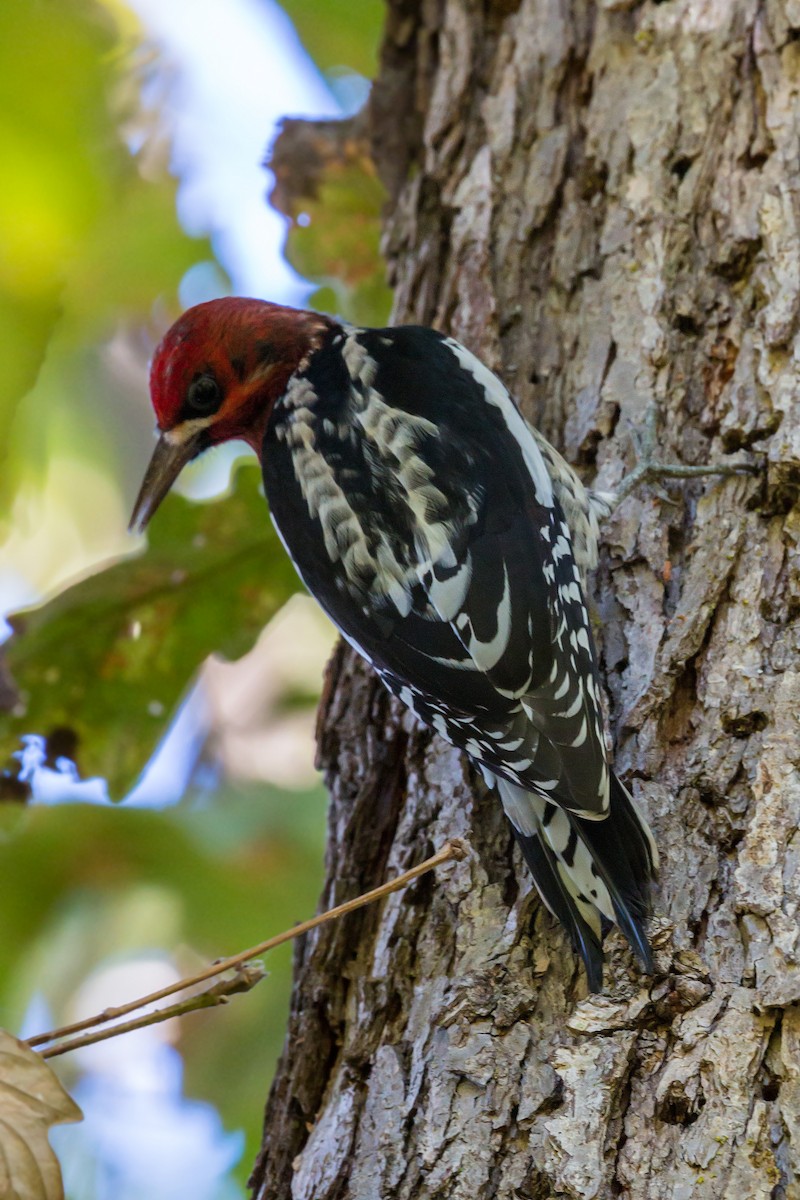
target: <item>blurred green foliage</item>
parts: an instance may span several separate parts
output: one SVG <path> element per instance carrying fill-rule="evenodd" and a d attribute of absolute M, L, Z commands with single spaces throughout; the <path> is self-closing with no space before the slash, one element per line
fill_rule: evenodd
<path fill-rule="evenodd" d="M 4 332 L 4 367 L 0 409 L 0 444 L 5 447 L 14 404 L 33 382 L 60 310 L 59 301 L 65 277 L 113 191 L 113 173 L 103 169 L 109 135 L 116 141 L 106 102 L 108 80 L 105 62 L 114 42 L 112 29 L 102 10 L 68 3 L 57 5 L 30 4 L 29 0 L 6 0 L 0 9 L 0 157 L 4 165 L 4 184 L 0 192 L 0 323 Z"/>
<path fill-rule="evenodd" d="M 0 723 L 0 760 L 18 748 L 20 735 L 32 730 L 47 735 L 53 727 L 68 726 L 78 734 L 82 773 L 105 776 L 112 792 L 120 797 L 133 783 L 163 732 L 165 723 L 197 668 L 212 651 L 236 658 L 249 649 L 266 623 L 298 588 L 297 577 L 270 522 L 266 519 L 260 468 L 251 463 L 239 465 L 233 491 L 222 501 L 194 504 L 175 494 L 168 496 L 152 524 L 147 547 L 138 557 L 124 560 L 73 585 L 43 605 L 12 618 L 16 631 L 7 645 L 7 658 L 22 700 Z"/>
<path fill-rule="evenodd" d="M 322 71 L 343 68 L 358 73 L 369 79 L 373 78 L 377 70 L 377 54 L 385 13 L 384 0 L 352 0 L 348 3 L 336 0 L 282 0 L 282 6 L 292 20 L 299 35 L 309 53 Z"/>
<path fill-rule="evenodd" d="M 390 313 L 392 298 L 380 252 L 381 215 L 387 197 L 372 158 L 369 135 L 357 119 L 313 123 L 292 119 L 284 120 L 281 135 L 273 145 L 269 163 L 276 180 L 270 199 L 273 205 L 289 218 L 285 256 L 300 274 L 319 285 L 309 301 L 312 306 L 341 316 L 357 324 L 384 325 Z"/>
<path fill-rule="evenodd" d="M 173 180 L 150 169 L 143 176 L 121 139 L 112 96 L 127 95 L 123 114 L 128 122 L 137 105 L 120 83 L 131 31 L 122 35 L 105 9 L 90 0 L 65 0 L 60 6 L 11 0 L 0 11 L 0 64 L 7 53 L 4 133 L 23 159 L 30 144 L 40 148 L 18 173 L 29 180 L 26 191 L 0 197 L 0 235 L 18 272 L 0 270 L 0 301 L 18 314 L 11 352 L 40 370 L 11 422 L 7 468 L 0 478 L 0 539 L 4 494 L 8 503 L 16 486 L 16 526 L 43 524 L 36 492 L 46 487 L 51 509 L 76 516 L 74 536 L 42 546 L 33 538 L 27 561 L 35 583 L 49 593 L 72 568 L 96 570 L 96 560 L 125 547 L 123 517 L 108 490 L 129 483 L 151 416 L 140 396 L 136 411 L 128 411 L 105 364 L 105 341 L 120 327 L 146 326 L 156 301 L 168 312 L 185 269 L 210 252 L 206 244 L 187 238 L 177 226 Z M 22 701 L 0 724 L 0 767 L 7 760 L 21 732 L 43 733 L 68 721 L 80 735 L 82 771 L 107 776 L 114 794 L 121 795 L 143 767 L 198 665 L 212 650 L 238 656 L 297 584 L 266 520 L 262 503 L 253 488 L 196 514 L 171 497 L 152 526 L 152 545 L 143 556 L 89 577 L 21 618 L 7 654 Z M 314 185 L 306 195 L 287 189 L 292 224 L 286 249 L 293 266 L 320 285 L 311 302 L 359 322 L 381 324 L 391 305 L 378 248 L 383 190 L 361 141 L 347 138 L 332 155 L 326 146 Z M 322 63 L 366 69 L 374 62 L 382 5 L 365 0 L 335 13 L 321 4 L 314 23 L 301 22 L 300 34 Z M 43 243 L 25 274 L 28 209 L 61 234 Z M 36 300 L 29 328 L 19 296 L 24 283 Z M 9 47 L 13 42 L 26 48 L 25 70 Z M 37 372 L 19 367 L 19 379 Z M 208 538 L 198 553 L 195 537 Z M 53 178 L 56 168 L 71 180 Z"/>
<path fill-rule="evenodd" d="M 61 334 L 60 350 L 65 362 L 81 347 L 111 335 L 121 318 L 147 315 L 156 297 L 167 296 L 172 306 L 183 272 L 210 253 L 206 244 L 189 238 L 180 230 L 175 213 L 175 182 L 165 174 L 160 180 L 144 179 L 124 144 L 112 100 L 121 55 L 118 30 L 108 10 L 90 0 L 4 0 L 0 8 L 0 159 L 3 163 L 3 186 L 0 190 L 0 328 L 3 334 L 4 368 L 0 392 L 0 457 L 5 458 L 0 485 L 0 522 L 30 459 L 25 450 L 32 432 L 22 413 L 18 431 L 12 424 L 21 398 L 34 384 L 57 325 Z M 48 430 L 38 427 L 39 439 L 46 438 Z"/>
<path fill-rule="evenodd" d="M 187 804 L 165 813 L 83 805 L 30 809 L 18 819 L 13 837 L 0 842 L 0 877 L 3 881 L 0 950 L 0 1010 L 3 1024 L 14 1027 L 20 1020 L 34 991 L 46 999 L 56 1025 L 71 1018 L 69 999 L 95 968 L 147 951 L 174 955 L 187 974 L 203 961 L 235 953 L 303 920 L 315 909 L 325 828 L 323 789 L 291 796 L 260 784 L 257 793 L 228 789 L 205 812 Z M 291 947 L 282 947 L 263 960 L 269 976 L 252 992 L 220 1010 L 183 1018 L 182 1035 L 187 1051 L 187 1092 L 216 1104 L 228 1129 L 245 1128 L 249 1152 L 239 1172 L 243 1184 L 260 1140 L 263 1105 L 270 1077 L 283 1042 L 291 976 Z M 58 1065 L 67 1082 L 76 1068 L 68 1055 Z"/>
<path fill-rule="evenodd" d="M 383 325 L 388 319 L 393 295 L 386 282 L 384 265 L 380 256 L 381 213 L 386 196 L 371 161 L 358 153 L 327 164 L 312 194 L 296 198 L 293 206 L 295 219 L 287 237 L 286 256 L 298 272 L 320 285 L 309 300 L 312 306 L 322 310 L 337 313 L 356 324 Z M 295 220 L 302 210 L 303 224 Z"/>
<path fill-rule="evenodd" d="M 122 0 L 3 0 L 0 4 L 0 332 L 5 356 L 0 401 L 0 572 L 18 573 L 50 599 L 24 613 L 6 650 L 20 694 L 19 705 L 0 720 L 0 768 L 18 747 L 20 735 L 67 725 L 78 733 L 81 771 L 105 776 L 119 797 L 143 768 L 202 659 L 213 651 L 241 654 L 298 583 L 267 519 L 257 468 L 240 469 L 230 495 L 199 506 L 170 495 L 153 523 L 147 548 L 119 558 L 134 542 L 125 535 L 125 514 L 151 443 L 152 414 L 145 402 L 147 352 L 177 311 L 178 284 L 190 266 L 213 257 L 207 241 L 188 237 L 177 222 L 175 180 L 166 172 L 162 130 L 149 129 L 140 114 L 131 54 L 139 44 L 138 25 Z M 323 791 L 291 796 L 263 785 L 221 791 L 203 812 L 189 804 L 163 814 L 117 807 L 0 808 L 0 1025 L 16 1026 L 36 989 L 43 992 L 59 1022 L 76 988 L 95 967 L 111 958 L 157 948 L 187 962 L 234 952 L 308 916 L 315 908 L 324 838 Z M 314 303 L 370 324 L 385 321 L 389 300 L 377 249 L 382 192 L 369 162 L 331 161 L 314 194 L 299 200 L 289 248 L 292 262 L 320 287 Z M 286 947 L 267 962 L 271 977 L 222 1012 L 186 1018 L 187 1089 L 216 1103 L 228 1128 L 245 1127 L 250 1142 L 239 1175 L 244 1181 L 260 1138 L 263 1103 L 285 1024 L 291 949 Z M 321 69 L 374 72 L 383 0 L 331 5 L 330 0 L 287 0 L 284 6 Z M 125 140 L 133 128 L 147 152 L 151 133 L 159 153 L 132 155 Z M 85 577 L 65 589 L 63 579 L 77 570 Z"/>

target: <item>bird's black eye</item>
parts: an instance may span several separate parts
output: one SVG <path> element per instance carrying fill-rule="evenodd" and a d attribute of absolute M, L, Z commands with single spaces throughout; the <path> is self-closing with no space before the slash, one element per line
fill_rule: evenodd
<path fill-rule="evenodd" d="M 192 382 L 188 390 L 187 399 L 187 405 L 194 412 L 200 414 L 209 414 L 217 410 L 222 402 L 222 393 L 219 385 L 214 377 L 210 375 L 201 375 Z"/>

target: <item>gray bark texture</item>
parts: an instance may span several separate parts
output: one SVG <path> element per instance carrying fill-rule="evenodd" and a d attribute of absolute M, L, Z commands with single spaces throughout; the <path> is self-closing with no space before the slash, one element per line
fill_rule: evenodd
<path fill-rule="evenodd" d="M 652 931 L 658 975 L 643 978 L 617 932 L 607 937 L 607 989 L 592 997 L 564 934 L 538 902 L 496 802 L 458 754 L 404 714 L 348 649 L 336 652 L 320 714 L 320 759 L 332 792 L 324 908 L 354 895 L 423 859 L 453 835 L 468 841 L 471 854 L 382 903 L 309 935 L 298 950 L 289 1035 L 267 1108 L 264 1147 L 252 1180 L 258 1200 L 546 1200 L 557 1198 L 788 1200 L 800 1197 L 800 737 L 800 509 L 796 504 L 800 474 L 800 0 L 390 0 L 381 72 L 370 108 L 375 157 L 389 191 L 384 241 L 399 321 L 430 323 L 460 338 L 503 377 L 530 417 L 586 478 L 612 489 L 635 459 L 635 433 L 656 403 L 662 456 L 694 464 L 738 456 L 764 465 L 763 478 L 691 481 L 631 495 L 604 526 L 604 557 L 591 587 L 618 768 L 651 820 L 663 856 Z"/>

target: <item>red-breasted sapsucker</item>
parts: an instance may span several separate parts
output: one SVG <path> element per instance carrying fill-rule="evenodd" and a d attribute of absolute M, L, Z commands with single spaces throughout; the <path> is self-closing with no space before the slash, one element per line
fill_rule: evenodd
<path fill-rule="evenodd" d="M 165 336 L 154 357 L 150 384 L 160 435 L 131 520 L 143 528 L 186 463 L 215 443 L 242 437 L 260 457 L 271 516 L 302 579 L 347 640 L 371 663 L 386 686 L 426 724 L 465 752 L 497 792 L 545 904 L 564 924 L 584 961 L 591 989 L 602 986 L 602 922 L 617 922 L 647 970 L 652 963 L 643 925 L 658 855 L 650 831 L 609 763 L 605 742 L 596 657 L 584 595 L 583 574 L 597 559 L 597 522 L 610 498 L 589 492 L 557 452 L 525 421 L 501 381 L 457 341 L 425 327 L 354 328 L 327 317 L 255 300 L 221 299 L 189 309 Z"/>

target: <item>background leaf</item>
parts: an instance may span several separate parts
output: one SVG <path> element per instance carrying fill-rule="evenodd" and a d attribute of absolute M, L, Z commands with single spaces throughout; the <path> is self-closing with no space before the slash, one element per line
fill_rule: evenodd
<path fill-rule="evenodd" d="M 126 5 L 115 0 L 8 0 L 0 6 L 0 139 L 7 185 L 0 196 L 0 326 L 4 331 L 4 375 L 0 387 L 0 554 L 5 595 L 54 597 L 26 613 L 5 652 L 23 694 L 17 698 L 0 668 L 0 698 L 15 711 L 0 720 L 0 769 L 25 735 L 67 725 L 79 735 L 82 773 L 107 775 L 116 796 L 124 794 L 164 731 L 199 662 L 211 651 L 240 654 L 299 583 L 270 526 L 256 468 L 240 469 L 232 496 L 199 507 L 172 495 L 157 516 L 147 549 L 137 558 L 115 559 L 128 548 L 124 523 L 152 442 L 152 413 L 147 401 L 146 359 L 177 311 L 188 268 L 214 259 L 211 245 L 180 230 L 171 161 L 188 181 L 170 143 L 171 72 Z M 164 957 L 180 968 L 249 944 L 314 912 L 319 886 L 327 800 L 321 787 L 295 793 L 261 782 L 223 782 L 165 813 L 83 805 L 48 807 L 0 804 L 0 1001 L 4 1023 L 16 1027 L 37 995 L 51 1010 L 47 1025 L 72 1019 L 84 989 L 114 964 Z M 191 1017 L 181 1024 L 180 1047 L 186 1057 L 186 1097 L 212 1100 L 228 1129 L 245 1128 L 249 1144 L 237 1173 L 243 1188 L 259 1140 L 264 1097 L 284 1036 L 292 950 L 285 946 L 265 962 L 271 978 L 221 1011 Z M 314 192 L 298 194 L 290 254 L 322 289 L 311 303 L 375 325 L 385 321 L 389 303 L 378 252 L 381 188 L 361 144 L 350 143 Z M 384 11 L 382 0 L 332 7 L 327 0 L 289 0 L 287 11 L 345 107 L 365 89 L 350 73 L 372 74 Z M 77 1079 L 82 1057 L 69 1054 L 57 1065 L 65 1080 Z M 88 1137 L 90 1120 L 65 1138 Z M 90 568 L 97 574 L 64 584 Z"/>
<path fill-rule="evenodd" d="M 204 812 L 186 803 L 166 812 L 82 805 L 29 808 L 19 815 L 12 839 L 0 840 L 0 1006 L 8 1021 L 21 1018 L 31 991 L 37 988 L 53 1014 L 50 1026 L 75 1018 L 68 1001 L 98 965 L 161 952 L 174 956 L 180 970 L 187 973 L 205 961 L 243 949 L 313 914 L 319 889 L 327 797 L 320 786 L 310 793 L 286 793 L 264 784 L 244 789 L 226 788 Z M 263 959 L 269 976 L 255 991 L 214 1012 L 192 1014 L 181 1022 L 181 1042 L 187 1053 L 187 1090 L 193 1097 L 209 1099 L 218 1107 L 227 1128 L 245 1128 L 253 1150 L 259 1143 L 265 1089 L 283 1041 L 291 976 L 292 947 L 287 944 Z M 68 1078 L 75 1072 L 75 1054 L 58 1060 L 58 1071 Z M 250 1169 L 247 1160 L 242 1165 L 242 1182 Z M 133 998 L 119 995 L 115 1003 Z"/>
<path fill-rule="evenodd" d="M 269 164 L 277 180 L 270 197 L 272 204 L 291 219 L 285 250 L 287 258 L 300 274 L 320 285 L 310 299 L 311 306 L 340 315 L 356 324 L 380 326 L 388 320 L 392 297 L 380 251 L 381 215 L 386 196 L 372 159 L 369 138 L 359 116 L 348 120 L 309 122 L 290 118 L 283 122 L 281 134 L 273 146 Z"/>
<path fill-rule="evenodd" d="M 41 606 L 11 618 L 16 632 L 7 645 L 7 662 L 22 697 L 12 713 L 0 720 L 0 749 L 6 758 L 18 748 L 21 735 L 66 726 L 78 733 L 81 773 L 107 777 L 112 792 L 122 795 L 138 776 L 161 734 L 166 716 L 171 713 L 197 667 L 213 651 L 234 658 L 247 651 L 265 624 L 301 585 L 269 520 L 257 466 L 243 463 L 236 472 L 234 490 L 224 501 L 198 504 L 170 494 L 150 527 L 150 540 L 145 552 L 80 581 Z"/>
<path fill-rule="evenodd" d="M 48 1130 L 52 1125 L 82 1120 L 82 1115 L 44 1059 L 9 1033 L 0 1029 L 0 1195 L 6 1200 L 62 1200 L 64 1195 L 59 1164 L 48 1140 Z"/>
<path fill-rule="evenodd" d="M 354 3 L 339 3 L 332 5 L 329 0 L 283 0 L 282 6 L 292 20 L 304 45 L 322 71 L 345 67 L 371 79 L 377 71 L 377 53 L 385 12 L 383 0 L 358 0 Z"/>
<path fill-rule="evenodd" d="M 0 393 L 0 446 L 5 446 L 14 404 L 33 382 L 59 311 L 59 294 L 66 259 L 73 254 L 102 207 L 107 183 L 97 161 L 104 139 L 105 90 L 108 79 L 107 55 L 113 44 L 113 29 L 98 10 L 91 14 L 66 0 L 60 5 L 32 5 L 24 0 L 5 0 L 0 11 L 0 155 L 4 168 L 4 184 L 0 192 L 0 319 L 5 332 L 3 384 Z M 41 86 L 42 78 L 58 82 L 59 102 L 53 104 L 50 90 Z"/>
<path fill-rule="evenodd" d="M 0 391 L 0 456 L 6 463 L 0 482 L 0 518 L 22 479 L 42 470 L 42 460 L 52 448 L 45 436 L 50 429 L 35 395 L 21 399 L 34 385 L 57 327 L 63 336 L 59 351 L 67 365 L 75 349 L 112 334 L 120 317 L 148 314 L 155 297 L 166 294 L 174 307 L 178 284 L 186 269 L 210 254 L 207 242 L 189 238 L 180 230 L 175 213 L 175 181 L 163 171 L 145 179 L 123 141 L 112 99 L 126 58 L 120 53 L 119 32 L 108 10 L 88 0 L 59 0 L 58 5 L 6 0 L 0 6 L 0 155 L 5 180 L 0 195 L 0 326 L 3 330 L 4 367 Z"/>

